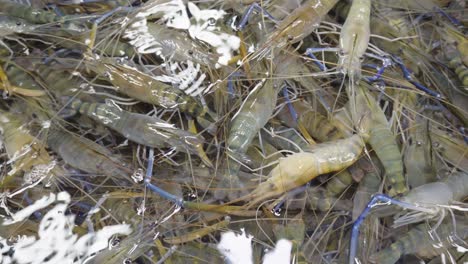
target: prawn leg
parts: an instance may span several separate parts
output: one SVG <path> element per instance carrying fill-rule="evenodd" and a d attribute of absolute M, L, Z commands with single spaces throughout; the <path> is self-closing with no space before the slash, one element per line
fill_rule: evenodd
<path fill-rule="evenodd" d="M 113 178 L 118 183 L 126 187 L 131 180 L 129 176 L 131 175 L 133 171 L 126 163 L 119 159 L 114 157 L 112 153 L 95 142 L 83 137 L 78 137 L 68 132 L 54 129 L 49 131 L 47 139 L 47 142 L 51 149 L 55 151 L 65 162 L 71 166 L 86 172 L 96 175 L 104 175 Z"/>
<path fill-rule="evenodd" d="M 370 67 L 376 70 L 376 72 L 374 76 L 368 77 L 363 78 L 368 82 L 370 83 L 375 82 L 379 80 L 381 80 L 381 78 L 384 72 L 389 65 L 383 64 L 383 66 L 368 65 L 369 64 L 365 65 L 362 66 L 366 67 Z"/>
<path fill-rule="evenodd" d="M 78 111 L 82 114 L 84 114 L 121 134 L 126 138 L 134 142 L 151 147 L 169 147 L 189 153 L 194 153 L 201 154 L 202 158 L 205 159 L 205 153 L 199 151 L 202 145 L 202 140 L 201 136 L 193 134 L 187 131 L 178 128 L 156 117 L 152 117 L 145 115 L 126 111 L 120 108 L 111 101 L 105 104 L 95 103 L 89 103 L 83 102 L 78 99 L 74 99 L 69 106 L 73 109 Z M 69 97 L 63 97 L 62 100 L 68 100 Z"/>
<path fill-rule="evenodd" d="M 239 156 L 244 156 L 247 151 L 249 146 L 259 131 L 263 128 L 270 118 L 273 113 L 276 104 L 277 96 L 277 90 L 272 83 L 271 79 L 265 79 L 256 85 L 250 94 L 244 101 L 233 119 L 227 142 L 227 148 L 230 153 Z M 234 199 L 245 194 L 243 191 L 237 192 L 226 193 L 226 189 L 242 189 L 243 184 L 240 181 L 237 174 L 241 166 L 232 156 L 228 158 L 228 167 L 224 173 L 219 176 L 223 177 L 219 183 L 220 190 L 215 192 L 216 199 L 223 199 L 228 195 L 230 199 Z"/>

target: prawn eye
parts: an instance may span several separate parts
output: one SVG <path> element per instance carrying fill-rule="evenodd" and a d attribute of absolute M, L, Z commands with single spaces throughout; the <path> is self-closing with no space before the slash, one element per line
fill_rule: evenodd
<path fill-rule="evenodd" d="M 21 26 L 23 24 L 19 21 L 17 21 L 16 24 L 17 26 Z"/>
<path fill-rule="evenodd" d="M 216 24 L 216 19 L 212 18 L 209 18 L 208 21 L 208 25 L 213 26 Z"/>
<path fill-rule="evenodd" d="M 115 247 L 119 245 L 120 244 L 120 240 L 118 239 L 113 239 L 110 243 L 111 247 Z"/>
<path fill-rule="evenodd" d="M 188 50 L 188 54 L 191 55 L 193 55 L 194 51 L 193 53 L 193 50 Z"/>
<path fill-rule="evenodd" d="M 295 38 L 291 35 L 288 35 L 287 37 L 288 41 L 293 41 L 294 39 Z"/>

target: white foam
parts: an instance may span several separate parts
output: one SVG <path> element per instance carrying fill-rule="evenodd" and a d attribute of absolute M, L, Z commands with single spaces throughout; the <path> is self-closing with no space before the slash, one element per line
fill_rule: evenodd
<path fill-rule="evenodd" d="M 237 234 L 231 231 L 227 232 L 221 234 L 221 239 L 217 247 L 218 251 L 225 257 L 227 262 L 231 264 L 248 264 L 253 263 L 252 247 L 251 242 L 254 236 L 247 235 L 243 229 L 241 229 L 241 234 Z M 290 263 L 292 244 L 288 239 L 280 239 L 273 250 L 265 254 L 263 260 L 263 264 L 286 264 Z"/>
<path fill-rule="evenodd" d="M 246 235 L 244 229 L 241 229 L 242 234 L 238 235 L 231 231 L 231 232 L 222 233 L 220 242 L 217 246 L 217 249 L 226 257 L 228 262 L 232 264 L 249 264 L 253 263 L 251 241 L 253 236 Z"/>
<path fill-rule="evenodd" d="M 271 251 L 264 255 L 263 264 L 269 264 L 286 263 L 284 264 L 290 263 L 290 258 L 292 246 L 292 242 L 288 240 L 284 239 L 280 239 L 277 243 L 273 251 Z"/>
<path fill-rule="evenodd" d="M 157 40 L 148 33 L 146 17 L 154 14 L 163 13 L 162 18 L 167 27 L 182 30 L 187 30 L 192 39 L 202 41 L 215 48 L 216 52 L 221 55 L 216 66 L 226 65 L 232 57 L 232 52 L 239 49 L 240 45 L 240 40 L 237 36 L 228 34 L 222 31 L 216 25 L 217 21 L 223 18 L 225 14 L 224 10 L 207 9 L 201 10 L 193 2 L 188 2 L 187 6 L 193 18 L 189 18 L 186 8 L 182 0 L 173 0 L 168 2 L 144 8 L 136 15 L 136 21 L 131 23 L 124 33 L 124 37 L 130 40 L 129 43 L 135 47 L 139 53 L 152 53 L 161 54 L 161 49 Z"/>
<path fill-rule="evenodd" d="M 107 226 L 96 232 L 92 232 L 80 237 L 72 232 L 74 225 L 74 215 L 66 215 L 65 213 L 70 202 L 70 195 L 64 191 L 56 195 L 52 193 L 35 202 L 31 205 L 12 215 L 11 219 L 4 220 L 4 225 L 18 222 L 23 220 L 36 211 L 44 208 L 57 201 L 57 204 L 44 215 L 39 225 L 37 236 L 28 236 L 18 237 L 16 243 L 7 242 L 5 238 L 0 238 L 0 263 L 8 264 L 12 263 L 25 264 L 35 264 L 44 263 L 47 258 L 47 263 L 81 263 L 86 259 L 90 258 L 100 251 L 108 247 L 109 239 L 117 234 L 129 235 L 131 232 L 129 225 L 119 225 Z M 8 252 L 12 254 L 1 254 Z"/>

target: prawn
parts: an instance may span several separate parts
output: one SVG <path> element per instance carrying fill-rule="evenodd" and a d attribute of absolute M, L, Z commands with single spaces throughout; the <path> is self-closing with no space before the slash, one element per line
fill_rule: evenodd
<path fill-rule="evenodd" d="M 468 195 L 468 174 L 464 172 L 456 172 L 442 181 L 438 182 L 428 183 L 415 188 L 410 191 L 404 196 L 400 200 L 405 203 L 414 204 L 429 210 L 411 212 L 397 218 L 394 222 L 394 226 L 396 227 L 434 218 L 438 216 L 442 218 L 445 216 L 444 210 L 452 204 L 462 200 L 462 199 Z M 465 206 L 457 206 L 456 208 L 461 207 L 461 210 L 468 210 Z"/>
<path fill-rule="evenodd" d="M 392 264 L 396 263 L 400 257 L 404 255 L 413 254 L 423 258 L 428 258 L 440 255 L 446 251 L 448 247 L 454 246 L 458 243 L 464 243 L 464 239 L 468 236 L 468 226 L 465 219 L 457 218 L 455 227 L 451 221 L 445 221 L 436 229 L 434 235 L 434 230 L 429 229 L 426 223 L 419 224 L 411 229 L 402 236 L 397 239 L 394 243 L 380 251 L 371 255 L 369 260 L 373 263 Z"/>
<path fill-rule="evenodd" d="M 242 156 L 246 153 L 250 144 L 261 128 L 263 128 L 270 118 L 276 105 L 277 95 L 277 91 L 273 85 L 271 79 L 265 79 L 256 85 L 256 86 L 245 100 L 233 119 L 226 144 L 229 153 L 233 155 Z M 227 175 L 223 175 L 218 187 L 224 188 L 229 187 L 237 187 L 242 186 L 238 178 L 237 174 L 240 168 L 240 164 L 235 163 L 230 165 L 227 171 Z M 216 199 L 221 199 L 225 197 L 224 190 L 220 190 L 215 193 Z"/>
<path fill-rule="evenodd" d="M 296 43 L 302 40 L 316 29 L 323 18 L 333 7 L 338 1 L 336 0 L 308 0 L 298 8 L 294 9 L 294 11 L 283 19 L 278 25 L 276 30 L 267 38 L 265 42 L 255 53 L 247 57 L 250 59 L 261 58 L 273 47 L 281 49 L 287 45 Z"/>
<path fill-rule="evenodd" d="M 353 164 L 359 157 L 363 151 L 364 145 L 363 135 L 356 134 L 348 138 L 327 143 L 318 144 L 308 151 L 296 153 L 279 160 L 278 164 L 270 173 L 267 181 L 262 183 L 249 194 L 237 200 L 248 202 L 247 208 L 251 207 L 262 201 L 282 194 L 290 190 L 303 185 L 309 181 L 322 174 L 338 171 L 346 168 Z"/>
<path fill-rule="evenodd" d="M 48 134 L 47 141 L 48 146 L 58 154 L 64 161 L 66 163 L 73 167 L 94 175 L 104 175 L 113 178 L 117 177 L 119 182 L 126 184 L 132 182 L 130 177 L 133 173 L 133 169 L 125 162 L 105 148 L 94 142 L 83 137 L 76 136 L 68 132 L 57 129 L 51 129 Z"/>
<path fill-rule="evenodd" d="M 85 65 L 97 74 L 101 75 L 118 89 L 118 91 L 146 103 L 155 104 L 168 109 L 178 108 L 183 112 L 196 116 L 204 116 L 206 112 L 203 106 L 196 100 L 192 97 L 187 95 L 182 91 L 164 83 L 159 81 L 152 77 L 126 65 L 120 65 L 110 59 L 94 59 L 84 61 Z"/>
<path fill-rule="evenodd" d="M 300 130 L 306 130 L 306 132 L 321 142 L 326 142 L 332 140 L 342 139 L 346 137 L 346 127 L 338 119 L 332 118 L 328 118 L 313 109 L 309 104 L 302 100 L 298 100 L 291 104 L 297 113 L 297 121 L 295 122 L 289 118 L 290 114 L 287 114 L 283 111 L 279 113 L 279 117 L 289 126 L 296 127 Z M 353 182 L 353 178 L 351 174 L 348 170 L 341 170 L 338 174 L 333 176 L 328 182 L 326 188 L 328 195 L 334 196 L 339 194 L 345 190 Z"/>
<path fill-rule="evenodd" d="M 139 144 L 156 148 L 169 147 L 188 152 L 189 153 L 197 153 L 199 145 L 203 144 L 203 139 L 199 136 L 177 128 L 173 125 L 158 118 L 136 113 L 134 113 L 123 110 L 109 100 L 106 104 L 94 103 L 87 103 L 77 99 L 70 101 L 69 107 L 116 131 L 126 138 Z"/>
<path fill-rule="evenodd" d="M 8 16 L 4 15 L 0 15 L 0 45 L 6 48 L 10 54 L 10 56 L 13 56 L 13 52 L 7 44 L 2 39 L 10 39 L 11 35 L 17 33 L 33 32 L 36 28 L 36 26 L 31 24 L 26 21 L 19 18 L 15 18 Z M 2 67 L 0 67 L 0 80 L 3 87 L 8 93 L 22 91 L 21 88 L 16 87 L 12 87 L 8 79 L 8 75 Z"/>

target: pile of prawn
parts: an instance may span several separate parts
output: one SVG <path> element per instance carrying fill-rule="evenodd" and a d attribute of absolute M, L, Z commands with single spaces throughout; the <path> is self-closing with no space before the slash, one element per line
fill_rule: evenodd
<path fill-rule="evenodd" d="M 29 263 L 23 252 L 32 252 L 51 227 L 71 235 L 63 239 L 73 244 L 88 239 L 90 251 L 66 253 L 57 248 L 43 248 L 34 263 L 85 263 L 151 263 L 224 262 L 224 255 L 216 249 L 222 232 L 243 230 L 253 236 L 251 263 L 261 263 L 266 250 L 272 249 L 280 238 L 292 241 L 291 263 L 463 263 L 468 261 L 468 204 L 468 55 L 466 2 L 455 0 L 390 1 L 386 0 L 218 1 L 148 0 L 77 1 L 0 0 L 0 220 L 0 263 Z M 52 212 L 68 219 L 50 224 Z M 54 202 L 65 209 L 47 211 Z M 92 247 L 101 235 L 106 241 Z"/>

